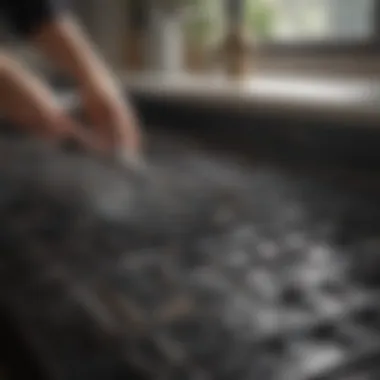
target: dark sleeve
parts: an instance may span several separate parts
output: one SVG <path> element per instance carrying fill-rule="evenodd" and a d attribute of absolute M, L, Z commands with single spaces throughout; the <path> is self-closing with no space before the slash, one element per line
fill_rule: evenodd
<path fill-rule="evenodd" d="M 28 37 L 38 30 L 43 24 L 53 20 L 62 12 L 67 8 L 67 0 L 0 0 L 0 8 L 1 12 L 14 30 L 16 32 L 23 37 Z"/>

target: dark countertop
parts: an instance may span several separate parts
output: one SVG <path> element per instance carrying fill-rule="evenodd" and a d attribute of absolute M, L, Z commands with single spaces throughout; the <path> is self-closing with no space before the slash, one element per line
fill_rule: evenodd
<path fill-rule="evenodd" d="M 138 75 L 130 74 L 121 75 L 123 81 L 132 92 L 141 95 L 167 99 L 175 103 L 179 101 L 185 101 L 195 106 L 212 108 L 227 109 L 233 112 L 245 112 L 249 113 L 272 112 L 284 115 L 305 114 L 309 117 L 315 117 L 327 120 L 345 121 L 354 119 L 366 125 L 375 127 L 379 125 L 380 117 L 380 80 L 359 78 L 341 79 L 325 77 L 318 77 L 271 73 L 253 75 L 249 78 L 238 81 L 229 80 L 219 75 L 175 75 L 147 73 Z"/>

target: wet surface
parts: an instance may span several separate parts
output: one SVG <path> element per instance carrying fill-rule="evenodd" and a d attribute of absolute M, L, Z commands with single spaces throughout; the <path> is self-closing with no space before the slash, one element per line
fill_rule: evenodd
<path fill-rule="evenodd" d="M 269 165 L 248 165 L 219 154 L 207 154 L 185 144 L 156 139 L 144 172 L 135 173 L 135 169 L 56 150 L 37 144 L 0 141 L 0 215 L 2 228 L 0 232 L 0 296 L 3 305 L 22 321 L 35 340 L 42 356 L 49 364 L 51 373 L 62 379 L 117 379 L 138 374 L 145 379 L 315 380 L 320 379 L 378 380 L 380 371 L 380 277 L 379 196 L 371 181 L 360 184 L 352 172 L 351 181 L 344 182 L 299 171 L 292 172 Z"/>

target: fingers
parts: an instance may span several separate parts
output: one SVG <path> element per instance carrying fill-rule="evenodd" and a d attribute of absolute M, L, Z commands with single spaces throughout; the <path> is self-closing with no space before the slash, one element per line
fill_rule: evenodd
<path fill-rule="evenodd" d="M 0 108 L 3 114 L 13 123 L 25 131 L 44 139 L 54 143 L 59 143 L 63 140 L 68 139 L 72 139 L 85 149 L 100 152 L 105 151 L 106 147 L 103 140 L 99 136 L 92 132 L 85 130 L 81 125 L 68 115 L 56 99 L 54 94 L 48 86 L 34 74 L 10 57 L 3 57 L 0 53 Z"/>
<path fill-rule="evenodd" d="M 10 57 L 1 57 L 1 64 L 0 89 L 0 106 L 1 110 L 6 117 L 21 128 L 41 137 L 54 139 L 64 132 L 64 126 L 59 122 L 62 112 L 61 108 L 57 102 L 54 95 L 45 83 L 23 66 Z"/>
<path fill-rule="evenodd" d="M 115 145 L 113 145 L 117 148 L 123 148 L 128 149 L 131 153 L 136 154 L 140 151 L 140 134 L 137 120 L 130 110 L 122 110 L 116 114 L 113 121 L 114 125 Z"/>
<path fill-rule="evenodd" d="M 62 132 L 61 134 L 56 136 L 56 140 L 58 143 L 65 140 L 71 140 L 76 142 L 79 146 L 85 150 L 89 151 L 100 152 L 104 152 L 105 150 L 104 144 L 102 142 L 97 136 L 90 131 L 86 130 L 81 124 L 69 116 L 65 114 L 61 114 L 57 122 L 59 125 L 58 130 L 59 128 Z"/>
<path fill-rule="evenodd" d="M 132 115 L 123 107 L 116 105 L 110 105 L 108 109 L 101 113 L 92 112 L 91 122 L 92 120 L 92 130 L 103 144 L 103 148 L 111 152 L 116 149 L 127 149 L 136 154 L 139 150 L 140 144 L 139 130 L 137 126 L 137 123 Z"/>

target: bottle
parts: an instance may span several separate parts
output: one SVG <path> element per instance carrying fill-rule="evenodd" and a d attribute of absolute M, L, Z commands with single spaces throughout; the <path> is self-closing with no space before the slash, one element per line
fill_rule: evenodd
<path fill-rule="evenodd" d="M 147 21 L 146 12 L 143 6 L 144 2 L 137 2 L 129 1 L 129 9 L 127 25 L 128 25 L 127 30 L 125 52 L 125 65 L 127 70 L 132 71 L 144 71 L 146 64 L 144 61 L 145 57 L 144 55 L 147 36 L 146 37 Z"/>
<path fill-rule="evenodd" d="M 244 77 L 249 73 L 250 65 L 251 46 L 250 45 L 248 35 L 244 23 L 244 17 L 243 13 L 244 7 L 244 0 L 227 0 L 227 7 L 226 11 L 228 16 L 227 29 L 224 41 L 224 54 L 225 70 L 228 77 L 235 78 L 240 78 Z"/>
<path fill-rule="evenodd" d="M 247 41 L 246 35 L 244 29 L 240 26 L 236 26 L 230 29 L 227 34 L 225 40 L 225 67 L 227 76 L 234 78 L 240 78 L 244 77 L 249 74 L 250 64 L 250 47 Z"/>

